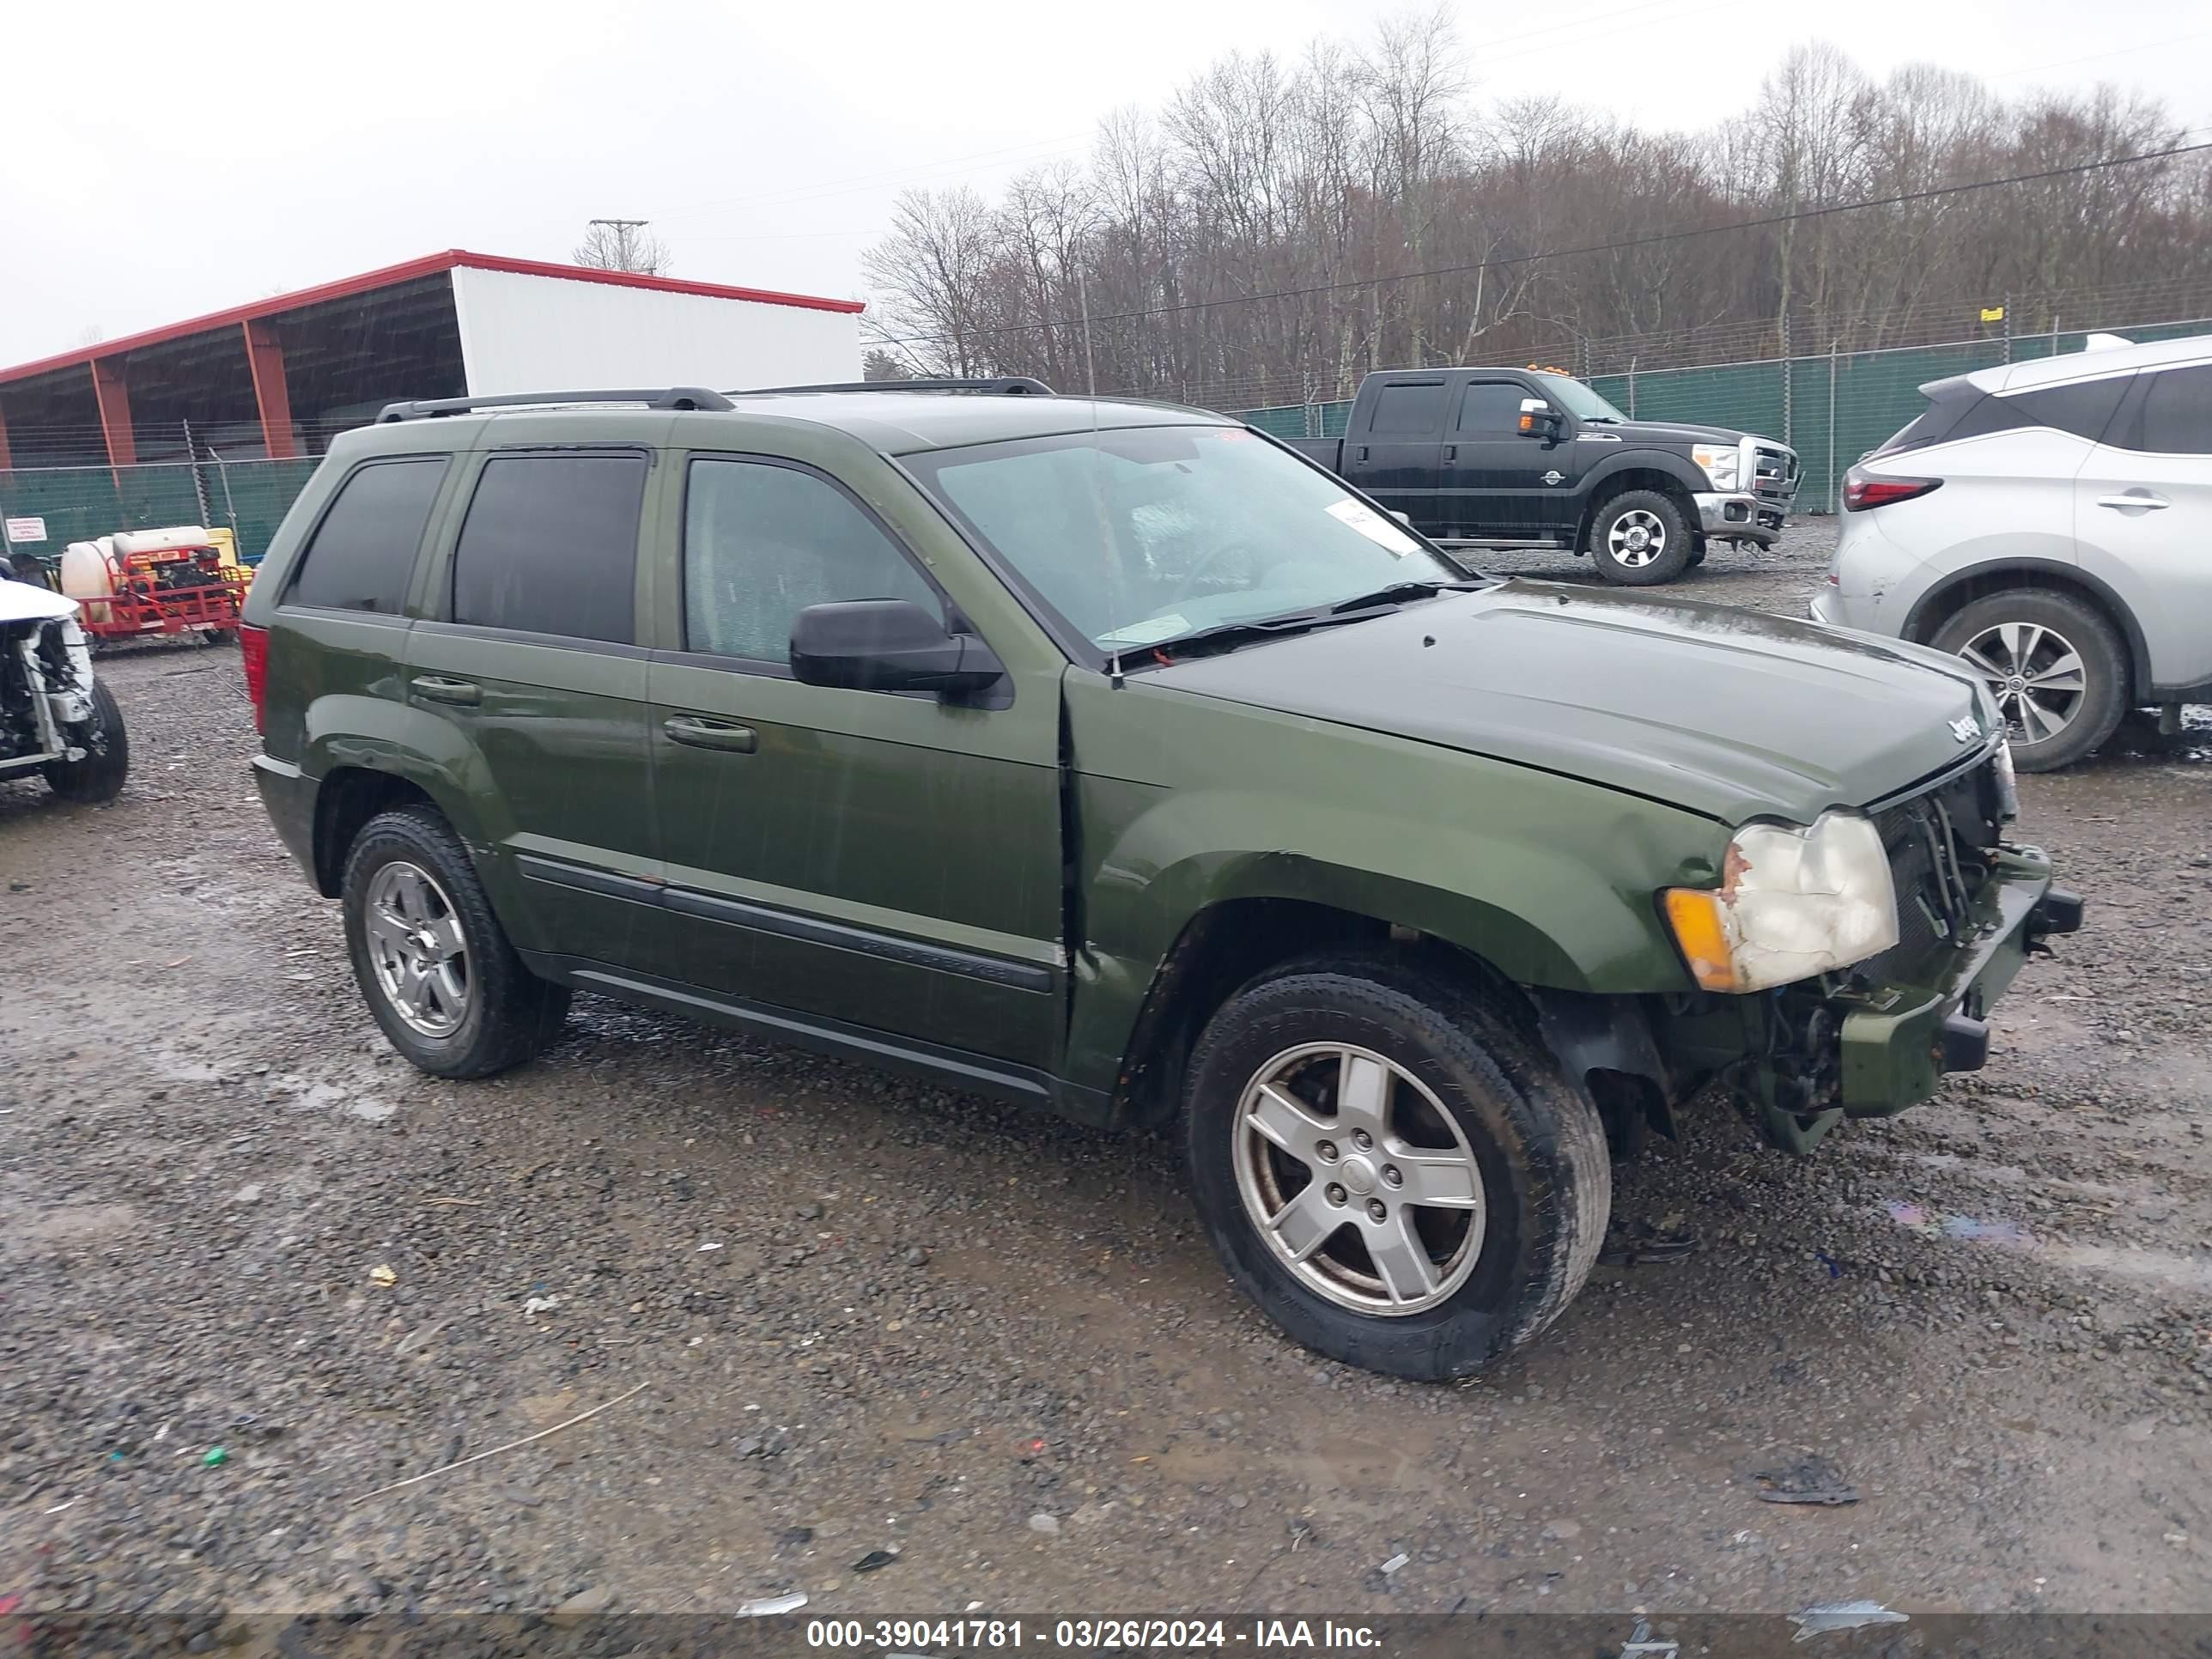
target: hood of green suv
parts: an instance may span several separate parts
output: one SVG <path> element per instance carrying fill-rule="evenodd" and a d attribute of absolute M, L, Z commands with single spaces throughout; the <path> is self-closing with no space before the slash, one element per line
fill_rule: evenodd
<path fill-rule="evenodd" d="M 1166 686 L 1475 752 L 1633 792 L 1733 823 L 1765 815 L 1805 823 L 1832 805 L 1863 805 L 1898 792 L 1983 746 L 1992 720 L 1977 683 L 1961 665 L 1921 647 L 1706 603 L 1515 580 L 1478 592 L 1407 605 L 1397 612 L 1167 666 L 1146 677 Z"/>

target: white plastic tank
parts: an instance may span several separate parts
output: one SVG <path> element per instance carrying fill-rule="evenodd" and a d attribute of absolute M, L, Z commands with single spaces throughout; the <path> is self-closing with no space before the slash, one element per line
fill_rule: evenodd
<path fill-rule="evenodd" d="M 87 623 L 103 623 L 108 620 L 108 606 L 95 603 L 116 592 L 117 573 L 111 549 L 112 538 L 103 538 L 96 541 L 70 543 L 64 548 L 59 568 L 63 594 L 82 604 Z"/>

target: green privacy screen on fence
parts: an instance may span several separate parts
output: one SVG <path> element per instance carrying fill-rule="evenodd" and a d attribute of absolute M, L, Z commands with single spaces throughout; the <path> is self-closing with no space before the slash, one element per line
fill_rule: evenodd
<path fill-rule="evenodd" d="M 46 538 L 41 543 L 10 544 L 10 550 L 57 556 L 67 544 L 125 530 L 197 524 L 234 529 L 242 560 L 252 563 L 260 559 L 283 517 L 319 463 L 314 459 L 277 461 L 150 465 L 117 469 L 87 467 L 0 471 L 0 509 L 8 520 L 43 519 Z"/>
<path fill-rule="evenodd" d="M 1706 366 L 1593 377 L 1593 387 L 1635 418 L 1723 426 L 1782 438 L 1799 452 L 1802 478 L 1796 504 L 1799 513 L 1833 511 L 1841 472 L 1918 414 L 1923 402 L 1917 388 L 1928 382 L 2011 361 L 2026 361 L 2083 350 L 2086 334 L 2072 332 L 1890 350 Z M 1352 405 L 1347 400 L 1242 410 L 1238 417 L 1284 438 L 1338 436 L 1345 430 Z M 2140 343 L 2212 331 L 2212 322 L 2199 320 L 2126 328 L 2125 337 Z"/>

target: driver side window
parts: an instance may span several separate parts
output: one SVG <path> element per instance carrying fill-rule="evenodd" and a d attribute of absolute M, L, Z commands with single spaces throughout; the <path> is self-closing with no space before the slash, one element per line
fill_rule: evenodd
<path fill-rule="evenodd" d="M 1517 435 L 1522 402 L 1531 394 L 1518 383 L 1479 382 L 1468 385 L 1459 411 L 1457 432 L 1467 435 L 1498 437 Z"/>
<path fill-rule="evenodd" d="M 687 650 L 788 666 L 791 629 L 799 611 L 817 604 L 872 599 L 909 599 L 944 621 L 941 599 L 883 529 L 844 492 L 816 474 L 769 462 L 700 459 L 691 461 L 688 479 L 684 551 L 685 640 Z"/>

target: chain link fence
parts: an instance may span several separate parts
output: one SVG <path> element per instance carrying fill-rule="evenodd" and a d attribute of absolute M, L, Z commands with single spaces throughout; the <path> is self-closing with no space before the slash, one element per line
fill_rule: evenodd
<path fill-rule="evenodd" d="M 1796 448 L 1801 459 L 1800 513 L 1833 512 L 1843 471 L 1915 416 L 1923 404 L 1917 388 L 1927 382 L 2002 363 L 2081 351 L 2087 332 L 2069 331 L 2004 338 L 1592 374 L 1592 386 L 1633 418 L 1723 426 L 1781 438 Z M 257 562 L 317 464 L 317 459 L 226 461 L 210 459 L 126 467 L 83 466 L 0 470 L 0 510 L 9 520 L 43 519 L 46 535 L 42 544 L 9 544 L 9 550 L 57 555 L 66 544 L 130 529 L 197 523 L 232 528 L 243 561 Z M 1233 415 L 1282 438 L 1341 436 L 1352 405 L 1347 398 L 1233 409 Z M 2126 326 L 2126 337 L 2143 342 L 2212 331 L 2212 317 Z"/>
<path fill-rule="evenodd" d="M 197 524 L 233 530 L 241 560 L 253 564 L 265 553 L 280 522 L 319 462 L 313 459 L 229 462 L 212 459 L 195 463 L 153 464 L 122 468 L 95 466 L 15 469 L 0 472 L 0 511 L 9 520 L 42 519 L 46 533 L 43 542 L 9 542 L 9 550 L 56 557 L 70 542 L 91 539 L 120 531 Z"/>

